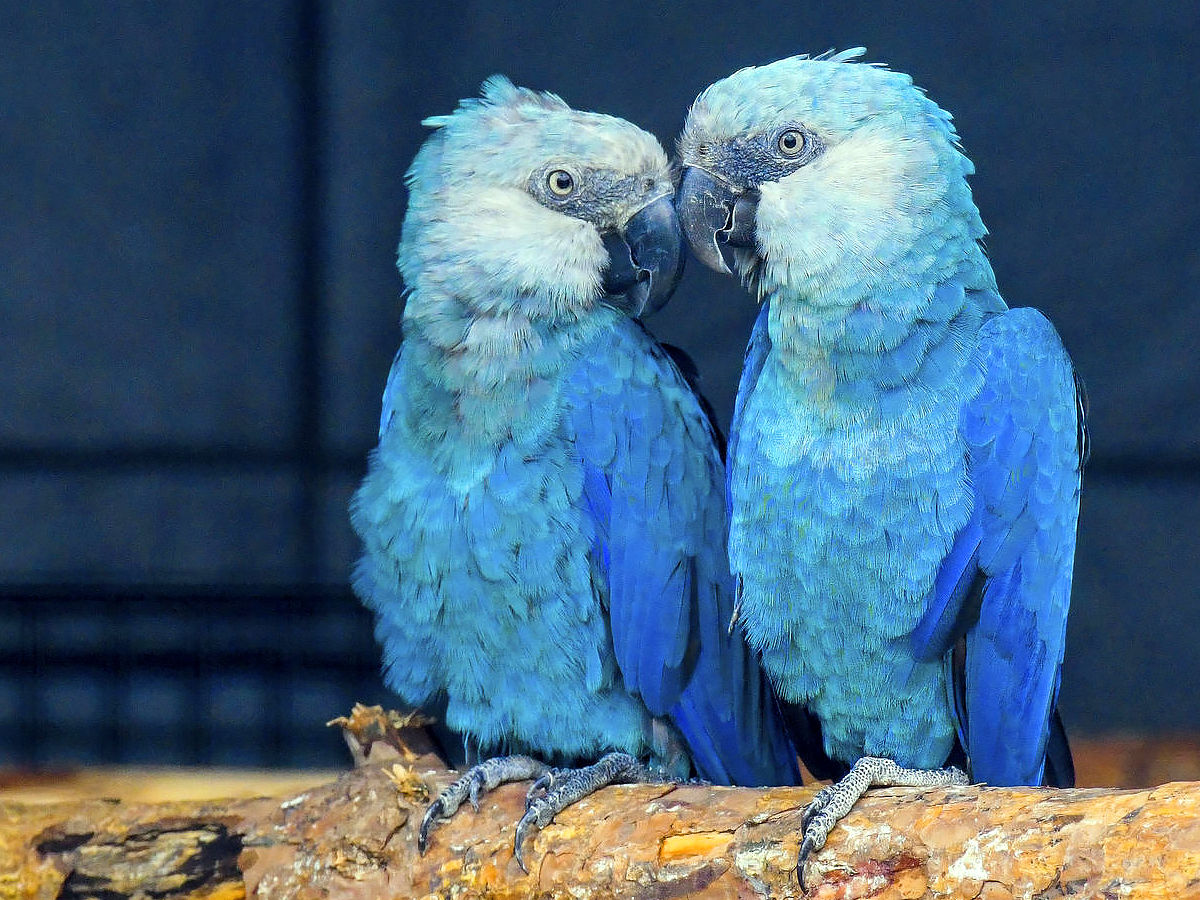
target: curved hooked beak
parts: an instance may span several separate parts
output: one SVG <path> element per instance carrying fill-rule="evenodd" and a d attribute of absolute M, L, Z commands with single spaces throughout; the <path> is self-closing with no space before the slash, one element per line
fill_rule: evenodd
<path fill-rule="evenodd" d="M 755 214 L 759 195 L 756 189 L 737 187 L 703 169 L 689 166 L 684 169 L 682 182 L 676 200 L 682 225 L 693 254 L 703 264 L 719 272 L 733 274 L 725 254 L 729 247 L 755 247 Z"/>
<path fill-rule="evenodd" d="M 603 240 L 609 255 L 609 265 L 605 272 L 603 284 L 607 303 L 635 318 L 654 313 L 666 304 L 682 274 L 684 263 L 683 236 L 676 210 L 669 196 L 663 196 L 648 204 L 632 216 L 622 230 L 605 234 Z"/>

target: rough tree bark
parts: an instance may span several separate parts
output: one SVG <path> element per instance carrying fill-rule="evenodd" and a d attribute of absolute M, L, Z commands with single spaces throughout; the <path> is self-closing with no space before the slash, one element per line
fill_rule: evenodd
<path fill-rule="evenodd" d="M 415 831 L 429 796 L 452 778 L 432 755 L 378 761 L 374 751 L 365 763 L 333 782 L 288 799 L 145 804 L 92 801 L 45 805 L 0 804 L 0 898 L 140 897 L 233 900 L 237 898 L 406 897 L 740 898 L 801 896 L 794 873 L 800 813 L 813 792 L 810 788 L 749 789 L 645 785 L 609 788 L 566 811 L 528 843 L 529 876 L 522 873 L 512 856 L 513 826 L 523 810 L 525 785 L 506 785 L 486 797 L 477 816 L 468 807 L 434 831 L 424 859 L 415 852 Z M 1064 896 L 1158 898 L 1200 897 L 1200 783 L 1175 783 L 1148 790 L 995 789 L 977 786 L 920 792 L 897 789 L 873 791 L 831 835 L 828 845 L 808 864 L 810 898 L 1048 898 Z"/>

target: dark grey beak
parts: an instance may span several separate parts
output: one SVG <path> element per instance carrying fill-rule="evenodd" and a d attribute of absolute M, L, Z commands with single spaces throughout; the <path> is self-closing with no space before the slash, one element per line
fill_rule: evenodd
<path fill-rule="evenodd" d="M 681 222 L 693 254 L 703 264 L 719 272 L 732 274 L 732 269 L 724 256 L 728 247 L 754 247 L 755 213 L 759 195 L 756 189 L 737 187 L 701 168 L 685 167 L 682 181 L 676 200 Z"/>
<path fill-rule="evenodd" d="M 608 303 L 635 318 L 653 314 L 666 304 L 682 274 L 684 264 L 683 235 L 677 213 L 670 197 L 664 196 L 650 203 L 632 216 L 621 232 L 610 232 L 603 237 L 609 256 L 609 265 L 603 278 Z"/>

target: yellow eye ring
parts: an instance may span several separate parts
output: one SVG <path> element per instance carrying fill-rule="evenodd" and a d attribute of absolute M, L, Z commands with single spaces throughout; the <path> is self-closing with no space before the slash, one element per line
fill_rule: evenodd
<path fill-rule="evenodd" d="M 548 189 L 552 195 L 561 198 L 569 197 L 575 190 L 575 181 L 571 173 L 563 169 L 555 169 L 548 173 L 546 181 Z"/>
<path fill-rule="evenodd" d="M 785 156 L 791 158 L 797 157 L 804 151 L 806 144 L 805 136 L 801 131 L 794 129 L 789 129 L 780 134 L 777 143 L 779 151 Z"/>

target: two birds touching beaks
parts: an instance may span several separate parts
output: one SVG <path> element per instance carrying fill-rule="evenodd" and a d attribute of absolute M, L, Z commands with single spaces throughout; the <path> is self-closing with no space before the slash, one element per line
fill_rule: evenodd
<path fill-rule="evenodd" d="M 1056 709 L 1086 442 L 1083 391 L 1053 326 L 1035 309 L 1006 307 L 980 243 L 985 231 L 965 178 L 973 172 L 947 115 L 903 74 L 859 61 L 860 50 L 741 69 L 697 97 L 678 142 L 680 177 L 655 138 L 622 119 L 570 109 L 561 99 L 494 78 L 451 114 L 425 120 L 434 129 L 412 164 L 398 263 L 407 289 L 402 343 L 385 387 L 379 441 L 350 515 L 364 546 L 353 587 L 375 616 L 387 683 L 406 703 L 432 711 L 478 755 L 504 754 L 473 767 L 432 804 L 419 832 L 422 849 L 435 822 L 504 780 L 533 779 L 528 808 L 516 831 L 517 861 L 525 834 L 592 790 L 615 781 L 700 778 L 716 783 L 760 786 L 798 783 L 797 753 L 816 776 L 838 780 L 806 811 L 798 869 L 870 784 L 1071 784 L 1073 765 Z M 725 457 L 686 358 L 655 341 L 638 319 L 667 301 L 682 273 L 685 238 L 699 262 L 739 276 L 761 309 L 749 341 Z"/>

